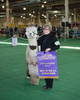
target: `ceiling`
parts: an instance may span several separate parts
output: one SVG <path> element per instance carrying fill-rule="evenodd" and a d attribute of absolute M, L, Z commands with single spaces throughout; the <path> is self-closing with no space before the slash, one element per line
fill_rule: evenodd
<path fill-rule="evenodd" d="M 46 12 L 49 11 L 49 18 L 51 19 L 55 19 L 60 18 L 60 17 L 65 15 L 65 0 L 9 0 L 9 9 L 12 9 L 12 13 L 9 13 L 14 17 L 19 17 L 23 16 L 27 18 L 31 17 L 29 14 L 31 13 L 33 16 L 32 17 L 38 18 L 38 12 L 40 12 L 40 18 L 43 19 L 44 17 L 43 18 L 42 14 L 46 15 Z M 69 15 L 73 16 L 72 13 L 74 14 L 74 8 L 76 8 L 76 11 L 79 18 L 80 16 L 80 0 L 69 0 Z M 6 0 L 2 0 L 5 2 L 1 2 L 1 0 L 0 1 L 0 18 L 2 17 L 6 17 Z M 5 8 L 3 9 L 2 7 L 4 4 Z M 23 10 L 23 9 L 25 6 L 26 10 Z M 42 8 L 42 5 L 44 5 L 44 8 Z M 44 1 L 47 1 L 45 4 Z M 35 13 L 32 12 L 35 11 Z"/>

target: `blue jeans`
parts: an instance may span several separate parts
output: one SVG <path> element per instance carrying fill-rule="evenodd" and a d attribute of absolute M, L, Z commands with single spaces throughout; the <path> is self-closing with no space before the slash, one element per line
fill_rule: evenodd
<path fill-rule="evenodd" d="M 74 31 L 74 38 L 77 38 L 78 37 L 77 32 L 78 31 Z"/>
<path fill-rule="evenodd" d="M 6 32 L 6 38 L 9 38 L 9 32 Z"/>

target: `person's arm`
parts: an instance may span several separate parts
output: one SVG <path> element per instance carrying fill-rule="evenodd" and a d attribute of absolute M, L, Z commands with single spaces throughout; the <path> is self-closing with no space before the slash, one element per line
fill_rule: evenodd
<path fill-rule="evenodd" d="M 37 40 L 39 46 L 40 45 L 41 45 L 43 41 L 43 36 L 41 37 Z"/>
<path fill-rule="evenodd" d="M 51 47 L 51 50 L 56 50 L 60 48 L 60 43 L 56 37 L 54 37 L 53 40 L 53 45 L 55 45 Z"/>
<path fill-rule="evenodd" d="M 54 51 L 60 48 L 60 43 L 55 36 L 53 39 L 53 46 L 51 48 L 47 48 L 45 51 L 45 52 Z"/>

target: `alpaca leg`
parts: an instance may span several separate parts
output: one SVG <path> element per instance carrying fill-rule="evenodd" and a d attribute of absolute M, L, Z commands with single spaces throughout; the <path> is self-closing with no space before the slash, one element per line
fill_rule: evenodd
<path fill-rule="evenodd" d="M 34 70 L 33 65 L 29 64 L 29 73 L 32 77 L 34 74 Z"/>
<path fill-rule="evenodd" d="M 26 73 L 27 75 L 27 79 L 30 79 L 29 69 L 28 66 L 28 62 L 27 64 L 27 68 Z"/>
<path fill-rule="evenodd" d="M 33 84 L 34 84 L 34 76 L 31 75 L 31 79 L 30 83 Z"/>
<path fill-rule="evenodd" d="M 38 85 L 39 83 L 39 75 L 38 70 L 38 66 L 37 63 L 34 70 L 35 70 L 34 74 L 35 72 L 35 78 L 34 85 Z"/>
<path fill-rule="evenodd" d="M 31 80 L 30 83 L 33 84 L 34 84 L 34 70 L 33 65 L 30 64 L 29 67 L 29 72 Z"/>
<path fill-rule="evenodd" d="M 38 64 L 36 64 L 36 66 L 34 68 L 34 72 L 36 77 L 39 77 L 38 66 Z"/>
<path fill-rule="evenodd" d="M 34 80 L 34 85 L 38 85 L 39 83 L 39 77 L 35 77 Z"/>

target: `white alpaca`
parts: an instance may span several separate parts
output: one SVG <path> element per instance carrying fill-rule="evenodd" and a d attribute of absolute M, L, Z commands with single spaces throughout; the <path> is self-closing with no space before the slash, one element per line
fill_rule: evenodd
<path fill-rule="evenodd" d="M 36 38 L 37 34 L 36 36 L 37 32 L 37 28 L 35 27 L 27 27 L 26 30 L 26 34 L 28 39 L 29 45 L 27 46 L 26 53 L 26 57 L 27 65 L 29 72 L 31 80 L 31 82 L 29 83 L 36 85 L 40 84 L 39 83 L 39 79 L 38 70 L 37 55 L 37 50 L 38 52 L 37 45 L 37 39 Z"/>

